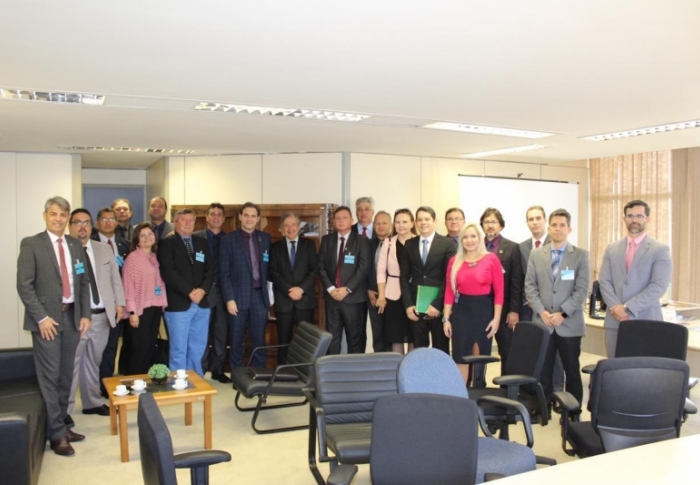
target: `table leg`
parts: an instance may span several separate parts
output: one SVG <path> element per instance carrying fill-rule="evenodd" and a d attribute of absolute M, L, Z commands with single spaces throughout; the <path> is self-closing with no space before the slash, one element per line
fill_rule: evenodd
<path fill-rule="evenodd" d="M 185 425 L 187 426 L 191 426 L 192 424 L 192 402 L 188 402 L 186 403 L 185 404 Z"/>
<path fill-rule="evenodd" d="M 119 433 L 120 437 L 121 459 L 122 462 L 129 462 L 128 432 L 127 423 L 127 410 L 126 405 L 118 406 L 119 416 Z"/>
<path fill-rule="evenodd" d="M 117 424 L 116 409 L 111 399 L 109 403 L 110 417 L 110 429 L 111 435 L 117 435 Z"/>
<path fill-rule="evenodd" d="M 212 449 L 212 399 L 210 395 L 205 396 L 204 405 L 204 449 Z"/>

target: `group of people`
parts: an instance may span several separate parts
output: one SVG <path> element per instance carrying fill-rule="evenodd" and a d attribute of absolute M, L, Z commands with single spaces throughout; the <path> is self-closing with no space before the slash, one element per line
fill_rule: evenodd
<path fill-rule="evenodd" d="M 118 338 L 124 336 L 118 365 L 121 374 L 145 374 L 154 360 L 161 318 L 165 319 L 170 345 L 169 368 L 189 369 L 225 383 L 231 380 L 223 371 L 226 346 L 230 339 L 230 369 L 242 366 L 244 333 L 249 329 L 253 348 L 263 346 L 271 301 L 275 312 L 279 344 L 290 343 L 297 323 L 314 320 L 316 305 L 315 281 L 320 279 L 325 305 L 326 328 L 332 335 L 329 354 L 340 353 L 344 334 L 348 353 L 363 353 L 367 344 L 366 322 L 369 316 L 374 352 L 403 350 L 431 346 L 452 354 L 466 381 L 471 377 L 461 357 L 490 353 L 493 336 L 505 369 L 512 336 L 519 321 L 539 321 L 549 328 L 551 336 L 541 380 L 547 396 L 564 385 L 581 402 L 583 395 L 579 366 L 581 338 L 585 333 L 583 306 L 589 291 L 590 269 L 588 252 L 568 242 L 572 216 L 562 208 L 547 216 L 541 206 L 528 207 L 525 217 L 533 237 L 518 244 L 500 235 L 506 224 L 499 209 L 487 207 L 478 222 L 466 222 L 461 208 L 450 208 L 445 215 L 446 237 L 437 233 L 437 216 L 433 208 L 399 209 L 392 215 L 375 209 L 372 197 L 360 197 L 355 203 L 355 224 L 351 208 L 339 205 L 332 214 L 334 231 L 322 237 L 319 251 L 312 240 L 300 236 L 302 221 L 293 211 L 280 216 L 281 239 L 273 244 L 269 233 L 257 229 L 261 217 L 259 205 L 247 201 L 239 211 L 240 228 L 224 234 L 225 207 L 212 202 L 207 210 L 205 230 L 194 231 L 195 215 L 189 208 L 176 212 L 172 223 L 165 220 L 167 202 L 159 196 L 149 202 L 149 220 L 132 226 L 130 201 L 119 198 L 93 216 L 85 208 L 74 209 L 60 196 L 47 200 L 43 211 L 47 230 L 22 241 L 17 269 L 17 289 L 26 309 L 24 328 L 32 333 L 39 384 L 48 408 L 47 428 L 52 449 L 59 455 L 73 455 L 72 443 L 85 438 L 71 429 L 76 387 L 80 385 L 84 414 L 109 415 L 101 379 L 115 374 Z M 600 273 L 600 287 L 607 305 L 606 340 L 609 356 L 613 353 L 619 321 L 638 318 L 661 319 L 659 301 L 668 286 L 672 268 L 668 247 L 645 235 L 651 209 L 644 201 L 634 200 L 624 207 L 628 237 L 609 246 Z M 266 355 L 259 351 L 252 356 L 253 366 L 265 367 Z M 278 364 L 287 363 L 284 347 L 279 351 Z"/>

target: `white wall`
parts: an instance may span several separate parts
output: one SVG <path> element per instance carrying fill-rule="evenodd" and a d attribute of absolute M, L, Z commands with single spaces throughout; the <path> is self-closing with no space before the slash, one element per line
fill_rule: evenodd
<path fill-rule="evenodd" d="M 154 196 L 161 196 L 168 200 L 169 195 L 167 189 L 165 171 L 166 164 L 165 159 L 160 159 L 160 160 L 151 165 L 145 172 L 146 198 L 146 203 L 147 205 Z M 170 220 L 169 211 L 166 214 L 166 219 Z M 146 207 L 146 214 L 148 211 L 148 207 Z M 181 159 L 183 157 L 177 157 Z"/>
<path fill-rule="evenodd" d="M 342 153 L 311 153 L 307 154 L 286 154 L 264 155 L 262 159 L 262 192 L 261 203 L 266 204 L 301 203 L 342 203 L 343 175 L 343 158 Z"/>
<path fill-rule="evenodd" d="M 99 169 L 91 169 L 82 169 L 82 183 L 85 185 L 114 185 L 116 183 L 120 185 L 130 185 L 143 186 L 147 185 L 147 171 L 143 170 Z"/>

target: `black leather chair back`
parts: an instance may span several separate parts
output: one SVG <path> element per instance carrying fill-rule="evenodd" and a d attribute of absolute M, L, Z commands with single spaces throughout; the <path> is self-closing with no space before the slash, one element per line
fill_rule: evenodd
<path fill-rule="evenodd" d="M 519 322 L 516 327 L 512 337 L 511 345 L 505 370 L 506 375 L 520 374 L 535 377 L 539 379 L 543 366 L 550 337 L 549 331 L 545 325 L 535 322 Z"/>
<path fill-rule="evenodd" d="M 398 393 L 397 380 L 397 368 L 403 356 L 397 353 L 376 353 L 372 354 L 355 354 L 324 356 L 318 359 L 315 365 L 316 397 L 324 410 L 326 423 L 371 422 L 374 403 L 381 396 Z"/>
<path fill-rule="evenodd" d="M 675 359 L 652 357 L 626 357 L 603 360 L 597 363 L 591 394 L 591 413 L 594 430 L 599 434 L 604 452 L 609 452 L 677 437 L 680 432 L 687 390 L 689 367 L 686 362 Z"/>
<path fill-rule="evenodd" d="M 332 338 L 331 334 L 308 322 L 301 322 L 297 327 L 296 332 L 291 341 L 288 349 L 287 360 L 287 364 L 296 364 L 308 362 L 313 362 L 318 358 L 326 354 Z M 313 371 L 312 366 L 302 366 L 292 369 L 299 374 L 302 381 L 308 384 L 308 387 L 313 387 Z"/>
<path fill-rule="evenodd" d="M 475 402 L 464 398 L 444 395 L 412 393 L 379 397 L 374 406 L 370 458 L 370 470 L 372 483 L 376 485 L 390 484 L 419 485 L 432 483 L 447 484 L 476 484 L 477 466 L 477 406 Z"/>
<path fill-rule="evenodd" d="M 688 343 L 688 330 L 685 326 L 662 321 L 644 320 L 631 320 L 620 323 L 615 353 L 615 357 L 634 357 L 641 356 L 662 357 L 686 361 Z"/>
<path fill-rule="evenodd" d="M 141 463 L 144 485 L 177 485 L 172 444 L 170 433 L 152 394 L 147 392 L 140 395 L 139 400 L 137 421 L 139 430 L 139 441 L 141 457 Z"/>

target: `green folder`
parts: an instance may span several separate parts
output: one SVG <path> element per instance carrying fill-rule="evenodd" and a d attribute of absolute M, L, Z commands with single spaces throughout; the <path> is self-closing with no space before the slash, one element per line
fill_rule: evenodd
<path fill-rule="evenodd" d="M 439 287 L 419 285 L 417 290 L 417 294 L 416 311 L 419 313 L 427 313 L 429 307 L 437 297 L 439 292 Z"/>

